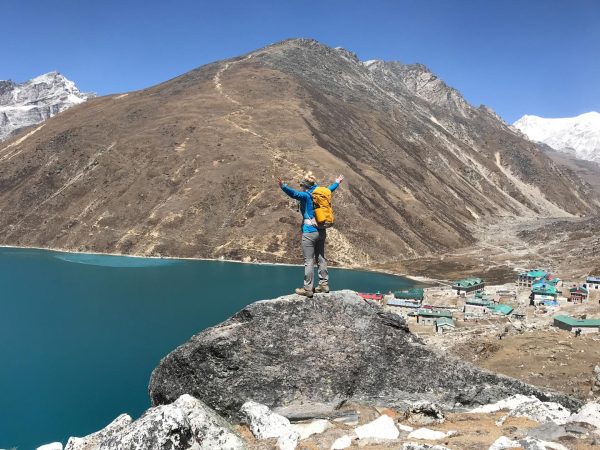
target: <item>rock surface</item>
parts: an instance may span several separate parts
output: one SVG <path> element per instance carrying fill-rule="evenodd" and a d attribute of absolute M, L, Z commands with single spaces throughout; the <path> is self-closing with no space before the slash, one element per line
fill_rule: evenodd
<path fill-rule="evenodd" d="M 543 400 L 554 400 L 573 410 L 581 406 L 578 401 L 560 394 L 550 395 L 534 387 L 510 378 L 489 373 L 457 360 L 436 353 L 423 345 L 408 330 L 405 322 L 397 315 L 385 312 L 377 304 L 365 301 L 351 291 L 340 291 L 329 294 L 318 294 L 311 300 L 294 295 L 253 303 L 221 324 L 200 333 L 165 357 L 153 373 L 148 387 L 154 405 L 170 403 L 186 392 L 195 396 L 224 416 L 237 417 L 240 406 L 250 399 L 271 407 L 282 407 L 295 404 L 332 402 L 352 399 L 358 403 L 391 406 L 407 401 L 432 401 L 451 409 L 458 403 L 466 407 L 490 403 L 517 394 L 531 395 Z"/>
<path fill-rule="evenodd" d="M 242 450 L 246 448 L 245 442 L 241 438 L 233 429 L 231 425 L 200 401 L 188 395 L 183 395 L 172 404 L 155 407 L 148 410 L 137 420 L 132 422 L 130 417 L 126 415 L 120 416 L 103 430 L 83 438 L 70 438 L 65 450 L 144 450 L 151 449 L 188 450 L 210 450 L 214 449 L 229 450 Z"/>
<path fill-rule="evenodd" d="M 97 449 L 104 440 L 119 433 L 122 429 L 131 424 L 132 419 L 128 414 L 123 414 L 119 416 L 103 429 L 97 432 L 82 438 L 74 437 L 70 437 L 64 450 L 92 450 Z"/>

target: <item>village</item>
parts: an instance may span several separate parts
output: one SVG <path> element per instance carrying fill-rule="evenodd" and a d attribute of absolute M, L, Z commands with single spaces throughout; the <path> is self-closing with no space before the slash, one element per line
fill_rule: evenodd
<path fill-rule="evenodd" d="M 515 282 L 501 285 L 486 285 L 483 279 L 474 277 L 458 280 L 450 284 L 440 283 L 440 286 L 409 289 L 386 293 L 358 293 L 365 299 L 377 301 L 387 309 L 404 317 L 412 331 L 421 335 L 429 335 L 435 333 L 450 333 L 485 327 L 498 328 L 498 325 L 517 322 L 522 326 L 529 323 L 540 325 L 550 325 L 577 335 L 600 332 L 600 276 L 589 276 L 579 281 L 565 281 L 541 268 L 520 272 L 517 276 Z M 498 339 L 502 339 L 503 333 L 499 332 Z"/>

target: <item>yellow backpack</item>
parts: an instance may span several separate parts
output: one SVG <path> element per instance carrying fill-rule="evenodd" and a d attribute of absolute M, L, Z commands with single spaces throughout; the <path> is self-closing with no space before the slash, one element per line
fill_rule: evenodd
<path fill-rule="evenodd" d="M 332 206 L 332 193 L 327 187 L 316 187 L 312 193 L 312 197 L 316 221 L 318 228 L 328 228 L 334 225 L 334 216 Z"/>

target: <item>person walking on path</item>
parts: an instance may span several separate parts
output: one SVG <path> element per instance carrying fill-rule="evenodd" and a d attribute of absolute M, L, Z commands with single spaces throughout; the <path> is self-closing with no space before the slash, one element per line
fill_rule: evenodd
<path fill-rule="evenodd" d="M 290 197 L 298 201 L 303 219 L 302 226 L 302 248 L 305 269 L 304 274 L 304 284 L 302 288 L 297 288 L 295 292 L 300 295 L 308 297 L 313 297 L 313 292 L 314 262 L 316 257 L 318 268 L 319 283 L 314 292 L 323 293 L 329 293 L 327 262 L 325 256 L 326 229 L 317 227 L 316 222 L 312 194 L 318 186 L 316 179 L 311 172 L 307 172 L 299 182 L 301 191 L 297 191 L 290 187 L 278 177 L 278 183 L 282 190 Z M 327 188 L 333 192 L 341 184 L 344 179 L 342 174 Z"/>

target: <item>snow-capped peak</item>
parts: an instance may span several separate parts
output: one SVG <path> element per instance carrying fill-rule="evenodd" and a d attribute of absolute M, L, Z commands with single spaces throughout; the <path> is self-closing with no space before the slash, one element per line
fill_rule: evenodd
<path fill-rule="evenodd" d="M 570 118 L 545 118 L 533 115 L 525 115 L 514 123 L 514 127 L 522 132 L 531 140 L 544 143 L 557 150 L 570 153 L 575 152 L 575 156 L 581 159 L 600 162 L 600 113 L 593 111 Z"/>
<path fill-rule="evenodd" d="M 95 94 L 81 93 L 74 83 L 66 78 L 58 72 L 54 71 L 36 77 L 26 82 L 18 84 L 11 81 L 0 81 L 0 142 L 18 130 L 41 122 L 76 104 L 82 103 Z"/>

